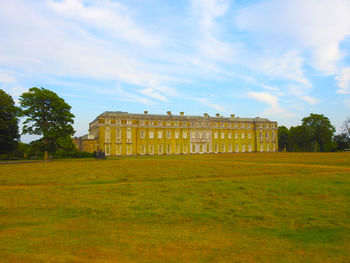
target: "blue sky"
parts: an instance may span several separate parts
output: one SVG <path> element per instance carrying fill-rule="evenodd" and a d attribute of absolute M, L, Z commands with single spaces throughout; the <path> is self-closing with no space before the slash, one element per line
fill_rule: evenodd
<path fill-rule="evenodd" d="M 241 117 L 266 117 L 288 127 L 300 124 L 300 120 L 311 113 L 325 114 L 340 133 L 344 121 L 350 114 L 350 0 L 251 0 L 247 1 L 209 0 L 181 0 L 177 1 L 143 0 L 0 0 L 0 88 L 11 94 L 16 99 L 31 86 L 44 87 L 54 91 L 72 106 L 72 112 L 76 116 L 74 125 L 77 137 L 87 133 L 89 123 L 102 112 L 118 110 L 139 113 L 147 110 L 151 113 L 162 114 L 169 110 L 176 114 L 181 111 L 193 115 L 222 113 L 225 117 L 231 114 Z M 23 137 L 22 141 L 29 141 L 32 137 Z"/>

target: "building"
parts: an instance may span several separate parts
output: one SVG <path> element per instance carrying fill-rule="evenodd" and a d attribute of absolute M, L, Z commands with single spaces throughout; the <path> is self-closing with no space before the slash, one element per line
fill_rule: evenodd
<path fill-rule="evenodd" d="M 169 111 L 164 115 L 150 114 L 146 111 L 142 114 L 135 114 L 118 111 L 113 112 L 105 112 L 98 116 L 94 121 L 89 124 L 89 134 L 75 139 L 75 144 L 78 149 L 90 152 L 97 151 L 104 151 L 106 155 L 180 154 L 228 153 L 237 152 L 272 152 L 276 151 L 278 147 L 277 136 L 277 123 L 264 118 L 240 118 L 233 115 L 230 117 L 224 117 L 217 113 L 215 117 L 205 114 L 202 116 L 188 116 L 181 112 L 180 115 L 174 115 Z"/>

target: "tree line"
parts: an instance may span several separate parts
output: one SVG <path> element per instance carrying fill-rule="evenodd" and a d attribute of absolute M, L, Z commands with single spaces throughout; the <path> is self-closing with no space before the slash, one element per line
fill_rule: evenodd
<path fill-rule="evenodd" d="M 75 116 L 71 112 L 71 106 L 68 104 L 54 92 L 44 88 L 33 87 L 19 97 L 19 107 L 16 106 L 12 97 L 4 91 L 0 89 L 0 159 L 13 159 L 27 157 L 34 157 L 48 159 L 50 155 L 54 157 L 80 157 L 91 156 L 91 154 L 77 151 L 71 137 L 74 133 L 73 125 Z M 39 140 L 26 144 L 20 142 L 19 122 L 20 118 L 24 118 L 22 130 L 22 134 L 29 134 L 42 136 Z"/>
<path fill-rule="evenodd" d="M 302 124 L 298 126 L 292 127 L 289 129 L 284 126 L 279 126 L 278 130 L 279 146 L 279 151 L 302 152 L 319 152 L 342 151 L 350 148 L 350 116 L 344 121 L 343 132 L 339 134 L 335 135 L 335 127 L 333 126 L 328 118 L 321 114 L 315 114 L 311 113 L 309 116 L 302 119 Z"/>

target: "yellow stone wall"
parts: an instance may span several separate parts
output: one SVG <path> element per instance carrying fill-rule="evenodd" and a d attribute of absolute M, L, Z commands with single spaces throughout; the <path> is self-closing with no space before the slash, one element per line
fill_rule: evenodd
<path fill-rule="evenodd" d="M 131 155 L 154 154 L 178 154 L 201 153 L 255 152 L 266 152 L 277 151 L 277 123 L 264 119 L 257 118 L 253 119 L 229 118 L 213 118 L 196 116 L 184 118 L 181 116 L 177 116 L 137 114 L 129 114 L 114 112 L 107 112 L 97 117 L 95 121 L 90 124 L 89 133 L 95 135 L 99 150 L 105 151 L 106 155 Z M 92 146 L 86 146 L 85 149 L 92 149 L 97 150 Z"/>

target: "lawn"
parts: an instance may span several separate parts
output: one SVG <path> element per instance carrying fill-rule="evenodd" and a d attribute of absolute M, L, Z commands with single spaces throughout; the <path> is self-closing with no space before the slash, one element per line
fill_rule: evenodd
<path fill-rule="evenodd" d="M 7 262 L 269 262 L 350 262 L 350 153 L 247 153 L 243 154 L 226 154 L 163 156 L 140 156 L 122 157 L 105 160 L 79 159 L 38 163 L 0 164 L 0 261 Z"/>

